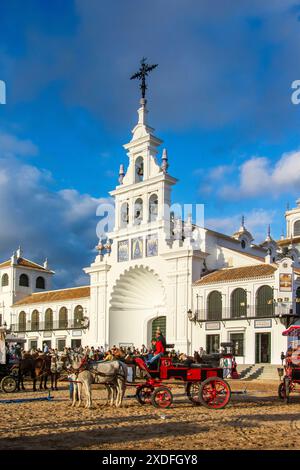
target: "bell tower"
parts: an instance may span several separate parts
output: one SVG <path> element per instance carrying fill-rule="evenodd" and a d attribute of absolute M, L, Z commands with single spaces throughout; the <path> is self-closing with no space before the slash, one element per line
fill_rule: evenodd
<path fill-rule="evenodd" d="M 163 150 L 161 164 L 158 163 L 158 148 L 163 141 L 154 135 L 154 129 L 147 124 L 147 116 L 148 112 L 146 107 L 147 101 L 142 97 L 138 111 L 138 121 L 132 132 L 132 140 L 124 146 L 129 159 L 129 164 L 125 174 L 123 165 L 120 166 L 119 185 L 110 193 L 115 199 L 115 225 L 114 230 L 109 237 L 113 239 L 123 237 L 125 233 L 129 235 L 133 233 L 155 229 L 163 229 L 166 234 L 169 228 L 171 197 L 171 187 L 178 181 L 168 174 L 168 159 L 166 149 Z"/>

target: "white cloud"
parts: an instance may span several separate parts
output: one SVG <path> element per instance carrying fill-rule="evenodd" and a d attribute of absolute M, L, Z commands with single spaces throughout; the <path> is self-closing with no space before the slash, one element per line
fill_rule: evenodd
<path fill-rule="evenodd" d="M 237 169 L 234 164 L 231 165 L 221 165 L 211 168 L 206 169 L 202 168 L 199 168 L 193 171 L 194 176 L 200 176 L 201 180 L 202 180 L 201 185 L 199 188 L 199 193 L 202 195 L 208 196 L 216 191 L 216 182 L 222 182 L 229 175 L 233 173 Z"/>
<path fill-rule="evenodd" d="M 98 240 L 96 234 L 96 226 L 99 219 L 96 216 L 96 210 L 99 204 L 108 200 L 94 197 L 88 194 L 82 194 L 73 189 L 65 189 L 57 191 L 52 188 L 53 178 L 49 172 L 26 163 L 18 157 L 30 153 L 30 147 L 34 154 L 37 150 L 34 144 L 28 145 L 28 141 L 23 141 L 7 134 L 5 140 L 0 133 L 0 218 L 2 228 L 0 232 L 0 260 L 7 259 L 20 243 L 24 250 L 24 256 L 41 263 L 47 256 L 52 269 L 57 270 L 54 280 L 57 287 L 89 282 L 82 272 L 82 268 L 90 263 L 96 253 L 93 250 Z M 6 142 L 6 147 L 2 149 L 1 142 Z M 9 156 L 7 151 L 10 147 Z"/>
<path fill-rule="evenodd" d="M 299 192 L 300 184 L 300 151 L 294 151 L 292 152 L 283 154 L 279 160 L 273 164 L 270 159 L 263 157 L 254 157 L 243 163 L 239 170 L 239 174 L 237 178 L 237 184 L 224 185 L 219 191 L 219 195 L 226 199 L 236 199 L 242 197 L 256 197 L 264 195 L 275 197 L 288 192 Z"/>
<path fill-rule="evenodd" d="M 2 132 L 0 135 L 0 147 L 1 155 L 6 157 L 10 157 L 16 154 L 19 156 L 29 156 L 27 155 L 33 156 L 38 154 L 38 148 L 29 140 L 22 140 L 13 135 Z"/>
<path fill-rule="evenodd" d="M 209 179 L 213 181 L 222 179 L 226 175 L 232 172 L 234 169 L 233 165 L 220 165 L 213 168 L 209 171 L 209 176 L 208 174 Z"/>

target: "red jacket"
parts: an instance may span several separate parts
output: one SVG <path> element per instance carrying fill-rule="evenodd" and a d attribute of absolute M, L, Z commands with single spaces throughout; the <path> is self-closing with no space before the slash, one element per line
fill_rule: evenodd
<path fill-rule="evenodd" d="M 159 340 L 156 341 L 155 350 L 155 355 L 159 354 L 160 353 L 164 353 L 165 351 L 165 349 L 162 342 Z"/>

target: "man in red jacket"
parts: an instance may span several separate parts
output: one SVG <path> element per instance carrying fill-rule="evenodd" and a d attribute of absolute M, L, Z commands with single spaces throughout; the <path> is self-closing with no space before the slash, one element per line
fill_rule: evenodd
<path fill-rule="evenodd" d="M 164 355 L 165 351 L 165 347 L 159 333 L 157 331 L 156 335 L 155 346 L 154 356 L 151 359 L 151 360 L 146 363 L 149 365 L 151 365 L 158 361 L 160 357 Z"/>

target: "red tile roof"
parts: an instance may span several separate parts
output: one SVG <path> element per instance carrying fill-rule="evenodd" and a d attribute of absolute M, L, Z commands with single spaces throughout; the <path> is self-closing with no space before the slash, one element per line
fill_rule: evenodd
<path fill-rule="evenodd" d="M 70 300 L 89 297 L 90 295 L 90 286 L 81 287 L 66 289 L 49 291 L 41 293 L 34 293 L 16 302 L 14 306 L 31 304 L 40 303 L 48 303 L 58 301 L 66 300 Z"/>
<path fill-rule="evenodd" d="M 272 276 L 278 267 L 268 264 L 260 264 L 256 265 L 234 268 L 226 268 L 219 270 L 214 271 L 204 276 L 194 283 L 194 285 L 213 284 L 213 283 L 224 282 L 263 277 Z"/>

